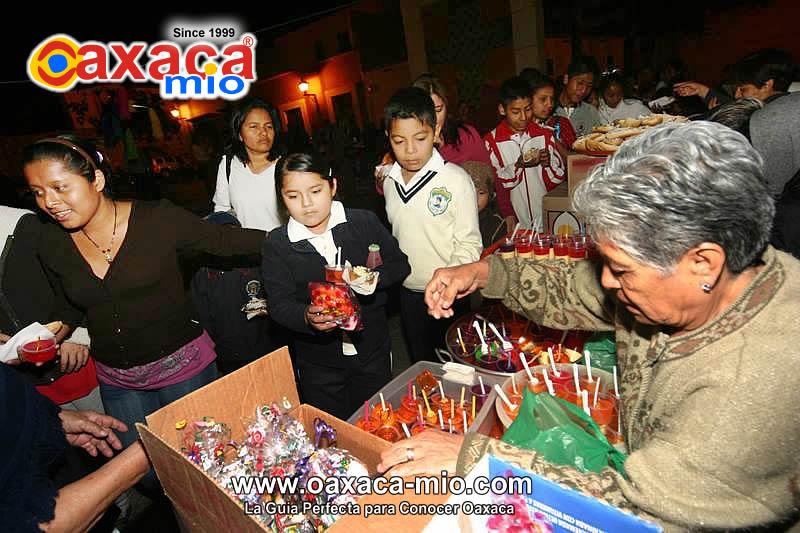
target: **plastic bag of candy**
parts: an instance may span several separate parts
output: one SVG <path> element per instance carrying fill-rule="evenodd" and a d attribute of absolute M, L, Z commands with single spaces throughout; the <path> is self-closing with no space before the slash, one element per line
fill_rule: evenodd
<path fill-rule="evenodd" d="M 357 297 L 350 287 L 328 282 L 309 282 L 309 288 L 312 305 L 323 308 L 322 313 L 333 316 L 336 323 L 341 329 L 348 331 L 357 331 L 363 329 L 363 324 L 361 320 L 361 310 Z"/>
<path fill-rule="evenodd" d="M 200 466 L 213 477 L 219 474 L 224 465 L 224 456 L 226 445 L 236 446 L 231 439 L 231 430 L 226 424 L 216 421 L 211 417 L 204 417 L 199 420 L 190 423 L 185 427 L 182 450 L 189 460 Z"/>

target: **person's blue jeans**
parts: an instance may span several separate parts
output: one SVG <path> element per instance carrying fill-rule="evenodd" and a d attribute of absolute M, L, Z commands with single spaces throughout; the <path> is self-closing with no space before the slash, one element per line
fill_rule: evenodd
<path fill-rule="evenodd" d="M 128 432 L 115 432 L 125 448 L 137 441 L 139 436 L 135 426 L 137 422 L 146 424 L 145 417 L 163 407 L 203 386 L 212 382 L 217 378 L 217 367 L 214 361 L 198 374 L 186 380 L 160 389 L 146 390 L 137 390 L 127 389 L 111 385 L 100 383 L 100 391 L 106 413 L 120 420 L 128 426 Z M 149 491 L 158 491 L 158 483 L 152 469 L 140 482 L 143 488 Z"/>

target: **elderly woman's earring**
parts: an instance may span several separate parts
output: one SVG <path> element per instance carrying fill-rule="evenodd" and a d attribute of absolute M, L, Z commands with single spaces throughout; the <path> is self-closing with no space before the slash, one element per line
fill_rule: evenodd
<path fill-rule="evenodd" d="M 702 290 L 707 294 L 709 294 L 711 291 L 713 287 L 710 283 L 703 283 L 701 286 Z"/>

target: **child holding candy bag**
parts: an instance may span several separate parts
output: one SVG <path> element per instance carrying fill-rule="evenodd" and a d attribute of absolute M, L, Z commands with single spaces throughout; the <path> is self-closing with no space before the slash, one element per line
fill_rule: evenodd
<path fill-rule="evenodd" d="M 391 379 L 389 334 L 385 310 L 386 288 L 405 279 L 411 271 L 408 261 L 397 242 L 372 212 L 346 208 L 334 198 L 338 182 L 322 158 L 313 154 L 295 153 L 279 161 L 275 175 L 276 193 L 289 216 L 288 223 L 270 233 L 262 252 L 262 268 L 270 315 L 279 324 L 290 331 L 303 400 L 344 420 Z M 365 265 L 370 244 L 379 244 L 383 264 L 375 269 L 379 276 L 376 291 L 368 296 L 357 295 L 363 328 L 358 331 L 344 331 L 338 327 L 334 316 L 322 313 L 323 309 L 310 304 L 309 283 L 325 281 L 325 266 L 337 263 L 337 252 L 341 247 L 340 265 L 346 261 L 355 266 Z"/>

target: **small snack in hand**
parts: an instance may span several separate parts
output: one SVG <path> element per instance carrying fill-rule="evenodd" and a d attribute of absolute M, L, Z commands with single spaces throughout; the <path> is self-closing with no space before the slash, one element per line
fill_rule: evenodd
<path fill-rule="evenodd" d="M 349 277 L 351 283 L 355 282 L 368 281 L 375 273 L 374 271 L 364 266 L 355 266 L 350 270 Z M 364 280 L 361 279 L 364 278 Z"/>
<path fill-rule="evenodd" d="M 536 158 L 538 158 L 540 149 L 536 148 L 532 148 L 524 152 L 523 157 L 523 161 L 528 162 Z"/>
<path fill-rule="evenodd" d="M 62 329 L 64 325 L 63 322 L 59 321 L 53 321 L 43 326 L 55 335 L 56 334 Z"/>

